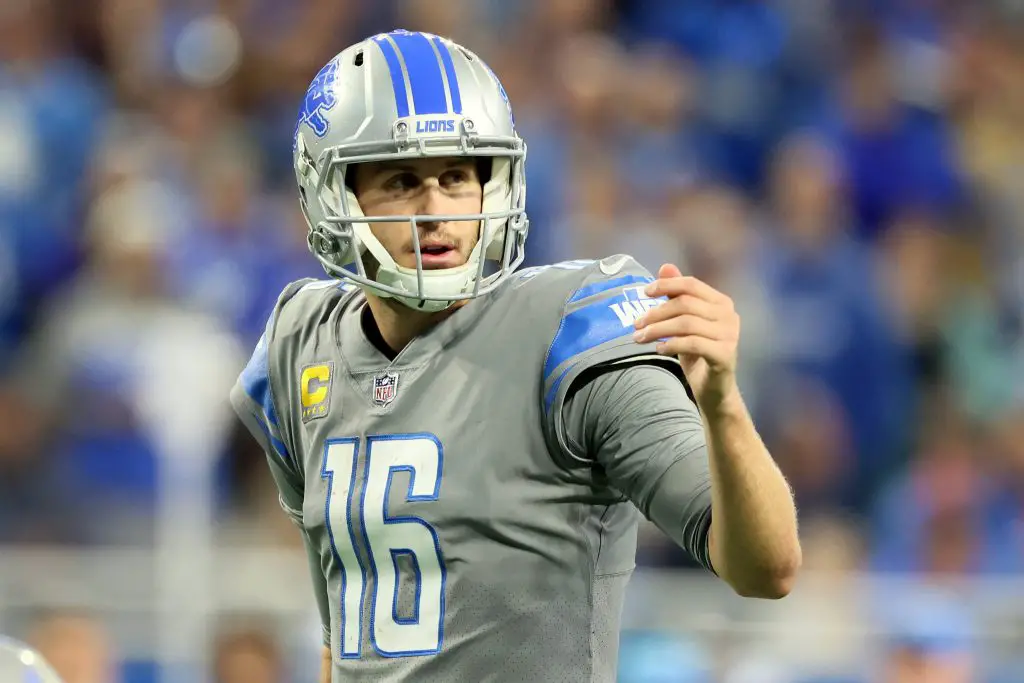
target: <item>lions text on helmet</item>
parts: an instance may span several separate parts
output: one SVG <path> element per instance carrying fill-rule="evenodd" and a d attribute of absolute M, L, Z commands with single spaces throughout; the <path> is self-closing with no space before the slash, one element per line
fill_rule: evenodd
<path fill-rule="evenodd" d="M 420 311 L 439 311 L 492 290 L 521 265 L 528 228 L 525 210 L 524 142 L 517 133 L 505 92 L 494 73 L 476 55 L 444 38 L 428 34 L 400 31 L 374 36 L 339 53 L 313 79 L 300 109 L 294 142 L 294 161 L 302 209 L 307 223 L 309 248 L 330 275 L 352 282 L 380 297 L 392 298 Z"/>

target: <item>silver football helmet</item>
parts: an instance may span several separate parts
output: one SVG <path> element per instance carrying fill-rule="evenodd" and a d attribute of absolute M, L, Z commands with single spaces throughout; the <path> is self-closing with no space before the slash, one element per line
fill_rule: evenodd
<path fill-rule="evenodd" d="M 343 50 L 316 75 L 304 98 L 294 136 L 294 160 L 301 205 L 307 223 L 309 248 L 330 275 L 352 282 L 380 296 L 391 297 L 417 310 L 436 311 L 492 290 L 522 263 L 529 222 L 525 212 L 525 144 L 517 133 L 508 99 L 497 77 L 477 55 L 447 39 L 429 34 L 401 30 L 374 36 Z M 491 159 L 490 174 L 485 176 L 481 210 L 478 214 L 450 215 L 364 216 L 354 192 L 346 183 L 346 172 L 351 164 L 385 160 L 457 156 Z M 466 264 L 455 268 L 432 270 L 422 268 L 418 222 L 478 220 L 480 237 Z M 408 222 L 416 254 L 416 269 L 399 266 L 370 230 L 370 222 Z"/>

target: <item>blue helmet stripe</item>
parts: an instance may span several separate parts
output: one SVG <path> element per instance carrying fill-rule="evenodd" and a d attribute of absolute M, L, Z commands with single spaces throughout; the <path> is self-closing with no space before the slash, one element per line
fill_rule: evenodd
<path fill-rule="evenodd" d="M 446 77 L 451 98 L 452 113 L 457 114 L 462 114 L 461 94 L 452 56 L 448 48 L 441 39 L 435 36 L 432 41 L 441 59 Z"/>
<path fill-rule="evenodd" d="M 443 78 L 438 60 L 427 37 L 421 33 L 399 31 L 388 34 L 397 47 L 403 58 L 411 87 L 414 104 L 414 110 L 417 115 L 449 113 Z"/>
<path fill-rule="evenodd" d="M 381 36 L 374 39 L 381 49 L 387 63 L 392 83 L 396 104 L 398 118 L 409 116 L 409 105 L 405 82 L 400 61 L 396 52 L 390 41 L 385 37 Z"/>

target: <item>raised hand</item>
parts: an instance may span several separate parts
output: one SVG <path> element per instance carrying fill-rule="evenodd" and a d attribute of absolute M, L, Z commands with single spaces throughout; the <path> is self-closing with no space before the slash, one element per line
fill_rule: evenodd
<path fill-rule="evenodd" d="M 739 395 L 736 380 L 737 351 L 740 332 L 740 320 L 731 298 L 696 278 L 683 275 L 676 265 L 665 264 L 658 270 L 658 279 L 647 286 L 646 294 L 651 297 L 667 297 L 667 301 L 650 310 L 636 321 L 634 338 L 641 343 L 656 339 L 661 339 L 656 348 L 658 353 L 676 356 L 702 410 L 708 412 L 715 410 L 725 401 Z"/>

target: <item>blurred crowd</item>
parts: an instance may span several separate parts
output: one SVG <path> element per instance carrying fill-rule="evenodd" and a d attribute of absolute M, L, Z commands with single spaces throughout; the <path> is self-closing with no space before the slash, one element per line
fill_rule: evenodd
<path fill-rule="evenodd" d="M 147 544 L 152 537 L 164 455 L 195 451 L 212 460 L 220 534 L 287 546 L 297 539 L 279 513 L 261 453 L 218 409 L 285 282 L 321 273 L 307 250 L 291 169 L 291 139 L 299 99 L 318 68 L 344 46 L 374 32 L 400 27 L 448 35 L 483 56 L 502 79 L 527 142 L 531 264 L 630 252 L 651 270 L 670 260 L 734 297 L 742 317 L 741 381 L 764 437 L 792 483 L 806 528 L 830 530 L 808 537 L 810 565 L 931 576 L 1011 575 L 1024 572 L 1024 24 L 1024 5 L 1006 0 L 83 0 L 5 0 L 0 6 L 0 542 L 19 544 Z M 688 560 L 648 529 L 638 558 L 645 567 L 687 567 Z M 269 653 L 256 637 L 238 636 L 238 650 Z"/>

